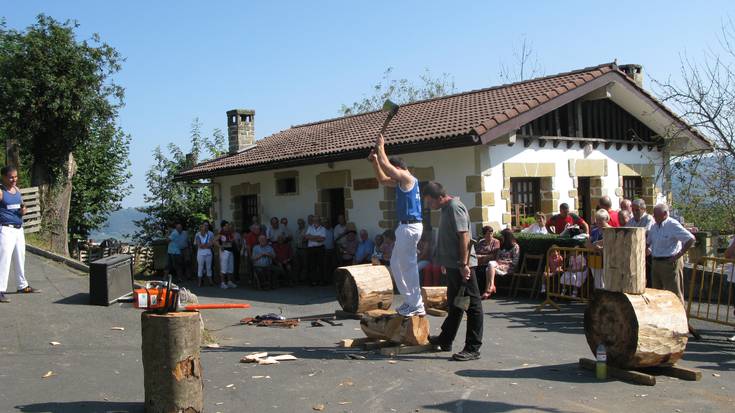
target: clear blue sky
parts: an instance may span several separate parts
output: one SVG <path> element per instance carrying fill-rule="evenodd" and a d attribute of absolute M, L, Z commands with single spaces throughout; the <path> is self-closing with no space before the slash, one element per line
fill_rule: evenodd
<path fill-rule="evenodd" d="M 588 1 L 491 2 L 487 1 L 260 1 L 38 1 L 4 1 L 0 13 L 11 28 L 25 28 L 41 12 L 60 20 L 77 19 L 83 38 L 95 32 L 128 58 L 115 81 L 126 88 L 126 107 L 121 111 L 120 124 L 132 137 L 131 154 L 134 190 L 123 206 L 141 206 L 146 188 L 144 174 L 151 164 L 154 146 L 174 142 L 187 148 L 190 123 L 196 116 L 203 122 L 205 132 L 217 128 L 226 129 L 225 111 L 235 108 L 255 108 L 256 136 L 263 137 L 300 123 L 335 117 L 341 104 L 353 102 L 368 93 L 387 67 L 395 67 L 395 77 L 415 80 L 427 67 L 433 74 L 448 73 L 453 77 L 458 92 L 499 84 L 499 64 L 510 62 L 524 35 L 533 45 L 545 75 L 612 61 L 643 64 L 647 78 L 678 78 L 680 54 L 685 53 L 698 58 L 705 48 L 715 46 L 722 19 L 733 15 L 734 1 L 685 2 L 681 1 L 625 1 L 592 3 Z"/>

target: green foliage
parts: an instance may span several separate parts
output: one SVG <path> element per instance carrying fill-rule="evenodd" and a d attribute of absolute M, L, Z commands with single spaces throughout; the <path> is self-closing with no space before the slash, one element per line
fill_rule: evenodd
<path fill-rule="evenodd" d="M 454 81 L 450 79 L 449 75 L 445 73 L 438 77 L 433 77 L 428 69 L 419 77 L 421 84 L 417 85 L 405 78 L 396 80 L 391 78 L 393 68 L 389 67 L 384 73 L 380 82 L 373 86 L 373 90 L 371 96 L 366 96 L 348 106 L 343 104 L 339 112 L 344 115 L 350 115 L 363 113 L 381 109 L 384 102 L 389 99 L 399 104 L 404 104 L 416 101 L 439 97 L 454 93 L 455 89 Z"/>
<path fill-rule="evenodd" d="M 536 221 L 535 217 L 524 217 L 520 219 L 520 225 L 530 226 L 531 225 L 535 223 Z"/>
<path fill-rule="evenodd" d="M 536 234 L 524 233 L 514 233 L 520 248 L 521 254 L 522 256 L 527 253 L 532 254 L 539 254 L 546 255 L 547 251 L 554 245 L 561 247 L 584 247 L 585 241 L 566 237 L 562 238 L 555 234 Z"/>
<path fill-rule="evenodd" d="M 154 151 L 155 164 L 146 172 L 148 193 L 143 196 L 147 206 L 138 209 L 147 215 L 145 219 L 135 222 L 140 229 L 134 236 L 135 240 L 146 244 L 165 235 L 168 226 L 180 221 L 186 228 L 194 228 L 207 218 L 212 201 L 211 188 L 204 182 L 183 182 L 174 180 L 176 174 L 191 166 L 187 160 L 187 156 L 181 148 L 172 143 L 167 146 L 167 154 L 158 146 Z M 201 123 L 196 118 L 192 124 L 190 137 L 191 145 L 190 153 L 194 162 L 205 153 L 209 159 L 219 156 L 225 152 L 225 135 L 218 129 L 214 130 L 211 137 L 204 137 L 201 132 Z"/>

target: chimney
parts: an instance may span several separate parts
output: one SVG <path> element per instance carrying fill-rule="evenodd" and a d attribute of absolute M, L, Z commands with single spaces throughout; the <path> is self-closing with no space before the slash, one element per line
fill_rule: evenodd
<path fill-rule="evenodd" d="M 636 83 L 639 87 L 643 88 L 643 66 L 638 64 L 624 64 L 617 67 Z"/>
<path fill-rule="evenodd" d="M 227 115 L 229 150 L 229 154 L 235 154 L 245 149 L 249 146 L 255 144 L 254 123 L 254 110 L 244 109 L 236 109 L 227 111 Z"/>

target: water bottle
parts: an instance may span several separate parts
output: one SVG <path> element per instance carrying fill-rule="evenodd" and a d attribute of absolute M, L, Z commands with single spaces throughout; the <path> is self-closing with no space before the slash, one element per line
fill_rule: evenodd
<path fill-rule="evenodd" d="M 607 377 L 606 348 L 604 344 L 600 343 L 596 349 L 596 376 L 598 380 L 605 380 Z"/>

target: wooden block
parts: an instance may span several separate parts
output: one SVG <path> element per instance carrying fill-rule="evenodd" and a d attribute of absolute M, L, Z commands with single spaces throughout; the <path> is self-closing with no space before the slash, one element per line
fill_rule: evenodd
<path fill-rule="evenodd" d="M 390 310 L 377 309 L 373 310 L 370 310 L 363 313 L 363 317 L 372 317 L 376 318 L 377 317 L 386 316 L 397 315 L 397 312 L 394 310 Z"/>
<path fill-rule="evenodd" d="M 415 316 L 409 317 L 404 317 L 397 314 L 386 314 L 388 315 L 372 316 L 366 315 L 360 322 L 362 329 L 366 336 L 371 338 L 388 340 L 407 345 L 421 345 L 428 344 L 428 338 L 430 329 L 428 320 L 424 317 Z"/>
<path fill-rule="evenodd" d="M 608 364 L 607 371 L 609 376 L 622 380 L 639 384 L 653 386 L 656 384 L 656 380 L 655 376 L 637 371 L 617 368 Z M 579 358 L 579 366 L 587 370 L 595 371 L 596 361 L 584 358 Z"/>
<path fill-rule="evenodd" d="M 370 350 L 381 349 L 385 347 L 396 346 L 397 343 L 391 342 L 393 341 L 383 340 L 374 340 L 370 339 L 369 341 L 364 342 L 362 346 L 363 350 Z"/>
<path fill-rule="evenodd" d="M 445 317 L 449 314 L 448 313 L 447 311 L 435 308 L 426 308 L 426 313 L 433 316 L 441 317 Z"/>
<path fill-rule="evenodd" d="M 404 345 L 398 346 L 381 348 L 380 353 L 382 355 L 389 356 L 401 354 L 413 354 L 427 352 L 431 352 L 435 351 L 435 346 L 431 344 L 427 344 L 425 345 L 403 346 Z"/>
<path fill-rule="evenodd" d="M 701 381 L 702 376 L 702 372 L 699 370 L 690 369 L 674 365 L 674 366 L 661 367 L 651 368 L 652 372 L 656 372 L 667 376 L 674 377 L 684 380 L 691 381 Z"/>
<path fill-rule="evenodd" d="M 602 279 L 603 283 L 603 289 L 614 292 L 620 292 L 630 294 L 644 294 L 646 285 L 645 257 L 646 249 L 646 232 L 644 228 L 619 227 L 621 228 L 603 228 L 603 243 L 604 247 L 603 264 L 604 270 Z"/>
<path fill-rule="evenodd" d="M 421 293 L 425 308 L 427 309 L 431 308 L 436 309 L 447 309 L 447 286 L 438 286 L 436 287 L 421 287 Z"/>

